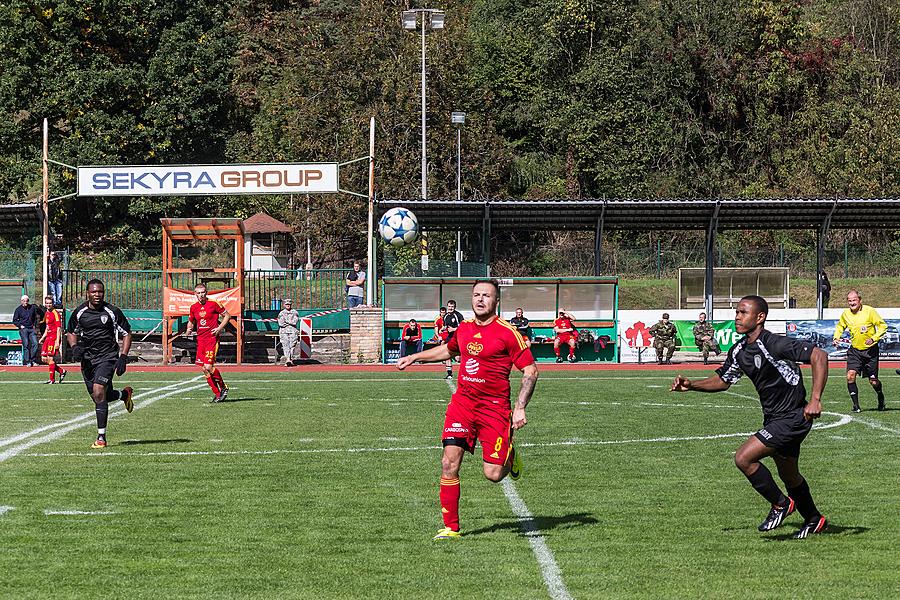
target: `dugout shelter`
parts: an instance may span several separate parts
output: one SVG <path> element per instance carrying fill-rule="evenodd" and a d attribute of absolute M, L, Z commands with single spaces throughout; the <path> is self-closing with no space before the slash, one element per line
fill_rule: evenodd
<path fill-rule="evenodd" d="M 612 277 L 526 278 L 498 279 L 501 290 L 499 309 L 501 317 L 508 320 L 514 316 L 516 307 L 522 307 L 525 315 L 529 319 L 533 335 L 531 351 L 538 362 L 554 360 L 552 326 L 560 308 L 571 311 L 576 318 L 575 326 L 581 331 L 590 331 L 592 340 L 579 343 L 576 353 L 578 360 L 589 362 L 613 362 L 617 359 L 615 344 L 617 328 L 618 296 L 618 278 Z M 385 363 L 395 362 L 399 356 L 399 344 L 403 325 L 414 317 L 422 327 L 424 341 L 435 337 L 434 324 L 440 309 L 450 299 L 456 300 L 458 310 L 467 318 L 472 318 L 471 293 L 475 278 L 417 278 L 385 278 L 382 285 L 382 305 L 383 333 L 382 356 Z M 436 344 L 432 342 L 424 344 L 426 348 Z"/>
<path fill-rule="evenodd" d="M 544 231 L 551 222 L 556 229 L 594 231 L 594 276 L 600 276 L 602 243 L 605 230 L 647 231 L 692 230 L 705 232 L 704 305 L 709 318 L 713 318 L 715 303 L 714 269 L 717 231 L 732 229 L 786 230 L 813 229 L 817 232 L 817 273 L 823 269 L 826 240 L 831 229 L 900 229 L 900 198 L 802 198 L 778 197 L 774 198 L 712 198 L 698 199 L 674 198 L 640 199 L 618 198 L 537 200 L 517 199 L 473 200 L 439 199 L 380 199 L 377 204 L 379 216 L 391 208 L 402 206 L 414 211 L 423 230 L 436 230 L 480 232 L 483 262 L 490 264 L 490 240 L 493 231 Z M 821 319 L 822 299 L 819 295 L 818 304 Z"/>

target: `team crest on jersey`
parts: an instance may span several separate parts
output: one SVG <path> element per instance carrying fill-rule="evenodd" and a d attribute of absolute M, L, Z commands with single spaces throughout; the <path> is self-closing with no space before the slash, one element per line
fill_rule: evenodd
<path fill-rule="evenodd" d="M 469 342 L 466 347 L 468 353 L 472 355 L 477 356 L 483 349 L 483 344 L 476 342 Z"/>
<path fill-rule="evenodd" d="M 102 314 L 100 317 L 101 323 L 105 325 L 108 321 L 109 319 L 107 315 L 106 314 Z"/>
<path fill-rule="evenodd" d="M 754 364 L 757 369 L 760 369 L 762 365 L 762 358 L 760 355 L 756 355 L 755 357 L 754 355 Z"/>
<path fill-rule="evenodd" d="M 206 311 L 201 309 L 199 312 L 199 316 L 201 317 L 205 317 L 206 315 Z"/>

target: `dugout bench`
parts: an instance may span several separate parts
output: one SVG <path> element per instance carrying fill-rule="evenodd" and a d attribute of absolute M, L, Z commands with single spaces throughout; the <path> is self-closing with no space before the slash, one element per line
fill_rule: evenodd
<path fill-rule="evenodd" d="M 616 343 L 618 326 L 618 279 L 614 277 L 529 278 L 497 279 L 501 290 L 499 309 L 501 317 L 508 320 L 514 316 L 516 307 L 521 307 L 529 320 L 533 335 L 531 351 L 538 362 L 555 362 L 553 347 L 553 322 L 562 307 L 576 316 L 575 326 L 581 331 L 590 331 L 597 342 L 579 343 L 576 349 L 576 359 L 586 362 L 617 361 Z M 457 300 L 457 309 L 467 318 L 471 318 L 471 290 L 476 278 L 385 278 L 382 285 L 383 347 L 382 351 L 383 363 L 394 363 L 399 356 L 399 344 L 402 326 L 414 317 L 423 329 L 424 349 L 434 346 L 427 341 L 434 336 L 434 324 L 440 306 L 446 306 L 447 299 Z"/>

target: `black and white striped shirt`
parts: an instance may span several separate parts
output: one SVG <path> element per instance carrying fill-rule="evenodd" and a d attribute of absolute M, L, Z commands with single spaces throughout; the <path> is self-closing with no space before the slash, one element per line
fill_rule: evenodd
<path fill-rule="evenodd" d="M 750 378 L 759 395 L 765 420 L 787 416 L 806 404 L 806 392 L 798 362 L 809 363 L 815 346 L 811 343 L 778 335 L 764 329 L 755 342 L 750 343 L 746 336 L 731 348 L 724 363 L 716 372 L 723 381 L 729 384 L 734 384 L 745 374 Z"/>

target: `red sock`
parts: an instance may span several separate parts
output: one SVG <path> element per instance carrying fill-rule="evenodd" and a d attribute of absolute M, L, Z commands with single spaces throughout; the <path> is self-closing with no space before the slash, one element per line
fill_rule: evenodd
<path fill-rule="evenodd" d="M 555 345 L 554 350 L 556 357 L 560 357 L 561 354 L 560 347 Z"/>
<path fill-rule="evenodd" d="M 442 477 L 440 480 L 440 501 L 443 520 L 445 526 L 455 531 L 459 531 L 459 510 L 460 488 L 460 482 L 459 478 L 448 479 Z"/>
<path fill-rule="evenodd" d="M 219 388 L 214 378 L 212 377 L 207 377 L 207 382 L 210 387 L 217 398 L 220 394 Z"/>
<path fill-rule="evenodd" d="M 569 353 L 569 357 L 573 357 L 575 353 L 575 349 L 570 347 Z"/>
<path fill-rule="evenodd" d="M 225 384 L 220 372 L 217 368 L 212 372 L 212 377 L 221 391 L 227 389 L 227 385 Z"/>
<path fill-rule="evenodd" d="M 56 363 L 52 363 L 52 365 L 58 373 L 62 374 L 65 371 Z"/>
<path fill-rule="evenodd" d="M 55 363 L 49 363 L 49 373 L 50 381 L 55 383 L 55 379 L 56 367 Z"/>

